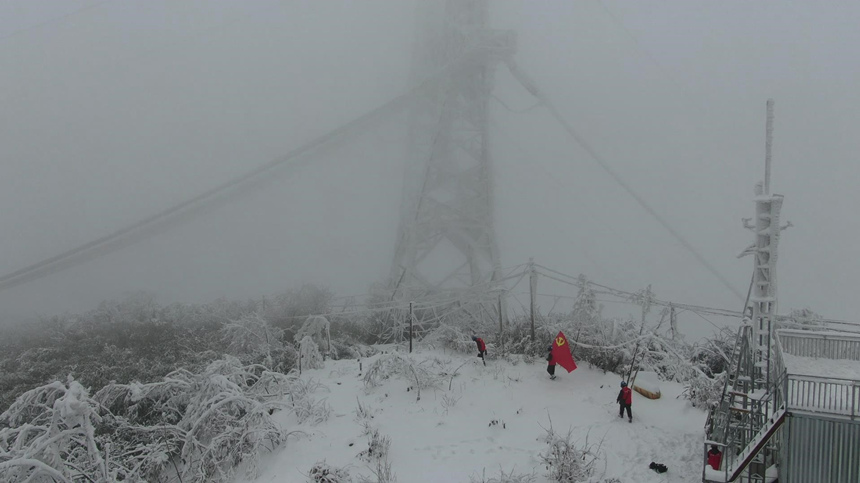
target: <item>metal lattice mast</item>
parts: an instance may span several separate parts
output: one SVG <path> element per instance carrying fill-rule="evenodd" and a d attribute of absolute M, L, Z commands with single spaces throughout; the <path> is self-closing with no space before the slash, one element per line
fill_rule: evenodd
<path fill-rule="evenodd" d="M 407 178 L 404 188 L 401 224 L 390 278 L 395 297 L 419 300 L 441 293 L 451 294 L 464 293 L 463 300 L 476 301 L 498 297 L 492 293 L 499 278 L 500 262 L 493 224 L 493 190 L 488 128 L 488 107 L 493 87 L 496 65 L 512 54 L 515 41 L 513 32 L 488 29 L 488 0 L 449 0 L 441 2 L 419 2 L 419 29 L 415 43 L 412 76 L 415 83 L 448 69 L 445 75 L 423 88 L 411 115 Z"/>

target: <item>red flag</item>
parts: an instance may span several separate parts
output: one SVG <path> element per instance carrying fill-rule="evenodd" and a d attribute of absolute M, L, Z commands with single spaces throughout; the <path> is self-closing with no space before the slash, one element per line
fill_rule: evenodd
<path fill-rule="evenodd" d="M 569 373 L 577 368 L 576 364 L 572 356 L 570 347 L 566 338 L 562 332 L 559 332 L 552 345 L 552 352 L 553 360 L 559 365 L 566 369 Z"/>

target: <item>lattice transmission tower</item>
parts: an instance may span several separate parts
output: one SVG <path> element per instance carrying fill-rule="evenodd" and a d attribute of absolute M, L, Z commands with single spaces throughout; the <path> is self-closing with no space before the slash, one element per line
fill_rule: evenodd
<path fill-rule="evenodd" d="M 391 297 L 403 300 L 452 300 L 475 317 L 489 317 L 488 307 L 498 315 L 500 308 L 499 298 L 500 261 L 493 223 L 493 182 L 491 156 L 488 135 L 488 109 L 497 65 L 510 57 L 514 53 L 515 37 L 513 31 L 488 29 L 488 0 L 444 0 L 419 2 L 418 24 L 413 53 L 412 80 L 416 82 L 432 78 L 421 90 L 410 114 L 408 164 L 397 243 L 390 278 Z"/>

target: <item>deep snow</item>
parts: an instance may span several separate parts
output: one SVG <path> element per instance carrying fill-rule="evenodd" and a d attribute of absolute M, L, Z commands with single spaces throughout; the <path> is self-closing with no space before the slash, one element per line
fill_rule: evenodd
<path fill-rule="evenodd" d="M 391 438 L 390 460 L 398 482 L 466 482 L 485 473 L 487 478 L 515 469 L 517 473 L 535 472 L 537 482 L 548 481 L 539 454 L 547 448 L 544 427 L 549 427 L 549 415 L 556 433 L 565 434 L 570 427 L 578 441 L 601 446 L 602 457 L 592 482 L 614 477 L 623 482 L 700 482 L 705 413 L 676 397 L 683 389 L 678 384 L 661 382 L 662 398 L 654 401 L 633 393 L 633 424 L 619 418 L 616 398 L 621 377 L 589 369 L 585 363 L 570 375 L 559 367 L 556 380 L 550 381 L 541 360 L 531 363 L 488 360 L 485 368 L 474 355 L 428 350 L 412 354 L 418 362 L 441 358 L 449 375 L 463 363 L 448 392 L 449 377 L 436 389 L 423 390 L 419 401 L 406 378 L 393 377 L 377 388 L 367 389 L 359 372 L 358 360 L 326 361 L 324 369 L 305 371 L 302 377 L 316 379 L 326 387 L 316 395 L 325 398 L 334 410 L 330 419 L 316 426 L 298 425 L 290 412 L 275 414 L 288 430 L 304 432 L 290 437 L 289 442 L 263 461 L 257 482 L 304 482 L 313 463 L 323 460 L 334 466 L 349 466 L 351 476 L 372 475 L 369 465 L 357 457 L 369 441 L 355 417 L 357 399 L 377 410 L 372 425 Z M 657 474 L 648 468 L 651 460 L 667 465 L 669 473 Z M 446 410 L 443 399 L 444 395 L 460 399 Z M 365 371 L 379 355 L 361 361 Z"/>

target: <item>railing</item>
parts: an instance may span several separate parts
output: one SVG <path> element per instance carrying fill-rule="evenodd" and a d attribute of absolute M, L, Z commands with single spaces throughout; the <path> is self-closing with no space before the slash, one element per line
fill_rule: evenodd
<path fill-rule="evenodd" d="M 788 354 L 803 357 L 811 357 L 860 361 L 860 335 L 842 333 L 834 334 L 797 330 L 779 330 L 777 338 L 783 351 Z"/>
<path fill-rule="evenodd" d="M 789 410 L 796 410 L 830 415 L 847 416 L 853 420 L 860 416 L 860 380 L 834 377 L 829 377 L 825 374 L 817 375 L 792 373 L 790 368 L 785 367 L 783 354 L 801 357 L 812 357 L 822 359 L 860 361 L 860 336 L 845 334 L 829 334 L 805 331 L 780 330 L 776 339 L 776 350 L 774 356 L 774 370 L 786 372 L 786 377 L 782 385 L 782 395 Z"/>
<path fill-rule="evenodd" d="M 787 405 L 790 410 L 798 410 L 819 413 L 847 416 L 853 420 L 860 415 L 860 381 L 855 380 L 804 375 L 789 374 L 787 380 L 787 387 L 785 395 Z"/>

